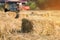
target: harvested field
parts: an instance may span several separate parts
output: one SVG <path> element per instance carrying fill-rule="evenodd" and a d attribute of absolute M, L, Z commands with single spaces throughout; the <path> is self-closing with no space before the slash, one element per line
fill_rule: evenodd
<path fill-rule="evenodd" d="M 16 13 L 14 12 L 5 12 L 7 13 L 3 12 L 0 11 L 0 40 L 60 40 L 60 11 L 58 10 L 53 10 L 55 11 L 51 10 L 42 10 L 44 11 L 40 10 L 42 11 L 23 11 L 19 12 L 19 18 L 15 19 Z M 33 26 L 33 31 L 32 31 L 28 33 L 23 33 L 21 32 L 22 20 L 24 18 L 32 22 Z"/>

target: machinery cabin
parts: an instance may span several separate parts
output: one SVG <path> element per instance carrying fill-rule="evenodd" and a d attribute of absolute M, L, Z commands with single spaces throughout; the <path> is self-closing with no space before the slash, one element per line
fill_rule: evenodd
<path fill-rule="evenodd" d="M 19 0 L 15 1 L 16 0 L 0 0 L 0 8 L 4 10 L 5 12 L 10 11 L 18 12 L 19 10 L 19 4 L 16 4 L 20 1 Z"/>

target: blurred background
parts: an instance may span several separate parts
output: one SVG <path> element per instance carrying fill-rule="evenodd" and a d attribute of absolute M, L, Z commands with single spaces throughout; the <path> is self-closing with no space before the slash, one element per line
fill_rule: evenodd
<path fill-rule="evenodd" d="M 0 0 L 0 10 L 4 10 L 5 8 L 12 11 L 21 10 L 60 10 L 60 0 Z"/>

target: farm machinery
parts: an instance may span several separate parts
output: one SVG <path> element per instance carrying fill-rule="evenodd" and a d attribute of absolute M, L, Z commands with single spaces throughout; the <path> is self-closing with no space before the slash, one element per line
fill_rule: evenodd
<path fill-rule="evenodd" d="M 0 1 L 0 10 L 6 12 L 11 11 L 12 12 L 16 12 L 16 17 L 17 19 L 19 15 L 18 12 L 20 11 L 19 8 L 19 4 L 17 4 L 17 2 L 10 1 L 6 2 L 4 1 Z"/>

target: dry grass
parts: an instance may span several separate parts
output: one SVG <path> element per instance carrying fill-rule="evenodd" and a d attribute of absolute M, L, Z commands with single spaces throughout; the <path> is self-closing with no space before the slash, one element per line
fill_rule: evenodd
<path fill-rule="evenodd" d="M 16 13 L 12 12 L 7 12 L 5 15 L 5 12 L 0 12 L 0 40 L 60 40 L 60 11 L 33 11 L 35 13 L 31 14 L 32 11 L 24 11 L 22 13 L 22 11 L 18 14 L 20 14 L 20 17 L 17 19 L 13 18 L 16 16 Z M 33 21 L 33 28 L 34 30 L 30 33 L 22 33 L 16 31 L 19 31 L 21 30 L 21 22 L 22 24 L 21 20 L 24 18 L 25 18 L 31 21 L 32 23 Z M 10 13 L 10 14 L 9 15 L 9 13 Z M 15 31 L 15 32 L 14 33 L 14 31 Z"/>

